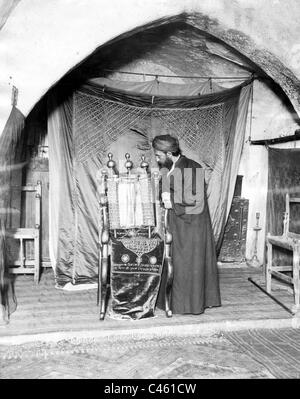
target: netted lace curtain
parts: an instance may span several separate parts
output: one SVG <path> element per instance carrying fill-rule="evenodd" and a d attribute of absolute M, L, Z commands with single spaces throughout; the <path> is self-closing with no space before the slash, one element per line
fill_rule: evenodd
<path fill-rule="evenodd" d="M 204 167 L 207 185 L 208 200 L 216 242 L 219 248 L 232 199 L 244 138 L 248 106 L 252 86 L 251 80 L 227 90 L 209 82 L 192 85 L 178 85 L 161 83 L 156 80 L 142 83 L 118 82 L 102 78 L 91 80 L 68 96 L 63 88 L 52 95 L 49 101 L 49 118 L 48 127 L 49 135 L 50 199 L 50 240 L 52 263 L 55 269 L 58 284 L 63 284 L 71 279 L 73 283 L 90 281 L 96 279 L 98 260 L 98 233 L 97 173 L 106 165 L 108 152 L 112 152 L 120 170 L 124 164 L 126 151 L 130 153 L 135 166 L 139 166 L 142 153 L 150 163 L 150 168 L 156 168 L 151 147 L 151 141 L 156 135 L 169 133 L 178 137 L 183 154 L 197 161 Z"/>

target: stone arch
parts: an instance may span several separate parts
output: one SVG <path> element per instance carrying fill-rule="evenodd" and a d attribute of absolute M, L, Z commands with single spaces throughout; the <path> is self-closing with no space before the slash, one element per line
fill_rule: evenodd
<path fill-rule="evenodd" d="M 153 21 L 145 25 L 140 26 L 119 36 L 103 45 L 108 46 L 116 41 L 121 40 L 142 31 L 168 24 L 177 23 L 185 23 L 194 28 L 219 40 L 246 58 L 269 78 L 275 82 L 283 91 L 293 106 L 300 118 L 300 81 L 290 68 L 283 64 L 279 58 L 270 51 L 257 45 L 251 37 L 240 30 L 234 29 L 229 29 L 224 26 L 215 18 L 210 18 L 208 15 L 197 12 L 193 13 L 182 13 L 174 16 Z"/>
<path fill-rule="evenodd" d="M 13 11 L 14 18 L 8 18 L 1 31 L 4 39 L 0 48 L 0 58 L 8 60 L 2 71 L 3 86 L 7 85 L 10 75 L 19 91 L 19 104 L 21 112 L 26 116 L 42 96 L 65 75 L 81 63 L 99 47 L 109 45 L 115 41 L 152 27 L 175 22 L 183 22 L 218 39 L 249 59 L 282 88 L 296 111 L 300 116 L 300 82 L 296 75 L 274 53 L 267 49 L 268 38 L 264 44 L 262 38 L 263 34 L 244 33 L 239 24 L 235 23 L 235 17 L 242 15 L 244 19 L 249 13 L 249 9 L 242 5 L 239 0 L 232 2 L 225 0 L 205 1 L 201 3 L 177 0 L 167 4 L 159 0 L 155 0 L 145 4 L 132 0 L 127 7 L 122 1 L 119 5 L 120 10 L 112 10 L 114 1 L 110 7 L 108 0 L 106 7 L 111 9 L 109 13 L 95 1 L 91 0 L 89 10 L 85 10 L 87 14 L 81 25 L 82 31 L 77 29 L 78 14 L 84 9 L 84 2 L 74 3 L 74 7 L 54 0 L 56 6 L 37 2 L 28 6 L 27 2 L 20 1 Z M 5 114 L 7 119 L 9 112 L 10 94 L 7 90 L 0 98 L 2 104 L 6 104 L 0 119 L 0 131 L 2 131 Z M 125 8 L 128 14 L 128 19 L 116 25 L 118 16 Z M 59 18 L 56 25 L 52 22 L 44 29 L 43 20 L 48 17 L 49 12 L 52 12 L 49 22 Z M 252 16 L 258 23 L 259 7 L 251 7 Z M 62 20 L 65 10 L 71 10 L 63 25 Z M 292 37 L 290 28 L 288 38 L 294 44 L 296 32 Z M 73 45 L 80 36 L 84 36 L 79 46 Z M 296 0 L 293 3 L 293 12 L 299 10 Z M 41 45 L 37 40 L 38 34 L 42 34 Z M 42 46 L 49 42 L 49 52 Z M 34 80 L 36 85 L 33 91 L 31 85 Z M 57 43 L 62 43 L 60 47 L 56 49 Z M 285 6 L 280 6 L 279 12 Z M 59 24 L 61 28 L 54 28 Z"/>
<path fill-rule="evenodd" d="M 214 19 L 200 13 L 195 13 L 185 16 L 186 22 L 190 25 L 206 32 L 219 39 L 237 51 L 259 67 L 264 73 L 275 81 L 283 90 L 291 102 L 300 117 L 300 81 L 290 69 L 286 66 L 271 52 L 266 49 L 263 49 L 257 46 L 251 37 L 238 30 L 232 29 L 227 29 L 223 27 Z"/>
<path fill-rule="evenodd" d="M 184 23 L 194 28 L 219 40 L 246 58 L 279 86 L 283 91 L 293 106 L 299 117 L 300 115 L 300 81 L 292 71 L 278 59 L 278 57 L 268 50 L 264 48 L 259 47 L 250 36 L 244 33 L 240 30 L 233 29 L 229 29 L 224 26 L 215 18 L 210 18 L 208 15 L 197 12 L 192 13 L 183 13 L 165 18 L 158 19 L 144 25 L 139 26 L 116 37 L 100 46 L 89 55 L 81 60 L 78 64 L 73 67 L 72 70 L 85 61 L 91 55 L 101 47 L 106 47 L 116 42 L 148 29 L 154 28 L 173 23 Z"/>

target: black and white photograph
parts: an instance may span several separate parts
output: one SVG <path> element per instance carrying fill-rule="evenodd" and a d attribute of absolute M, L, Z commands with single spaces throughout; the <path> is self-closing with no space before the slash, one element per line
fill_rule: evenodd
<path fill-rule="evenodd" d="M 13 380 L 98 380 L 98 394 L 123 397 L 184 395 L 200 397 L 204 380 L 241 381 L 300 380 L 300 1 L 294 0 L 0 0 L 0 380 L 7 383 Z"/>

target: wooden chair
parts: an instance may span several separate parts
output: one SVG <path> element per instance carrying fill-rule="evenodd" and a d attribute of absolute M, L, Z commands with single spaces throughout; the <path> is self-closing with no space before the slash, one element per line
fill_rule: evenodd
<path fill-rule="evenodd" d="M 34 282 L 38 285 L 40 274 L 40 236 L 41 204 L 42 185 L 39 180 L 36 185 L 31 185 L 16 187 L 12 187 L 23 192 L 35 192 L 34 200 L 35 202 L 34 206 L 35 210 L 35 223 L 33 227 L 22 227 L 7 229 L 6 232 L 7 237 L 14 240 L 18 240 L 20 245 L 19 250 L 19 259 L 13 261 L 9 266 L 10 273 L 17 274 L 34 274 Z M 28 240 L 32 240 L 34 247 L 34 259 L 30 259 L 26 258 L 25 243 Z"/>
<path fill-rule="evenodd" d="M 268 234 L 266 239 L 267 247 L 267 262 L 265 279 L 266 277 L 266 289 L 268 293 L 271 293 L 272 276 L 273 276 L 293 286 L 294 294 L 294 304 L 295 302 L 294 310 L 297 312 L 300 306 L 300 291 L 299 268 L 300 244 L 300 234 L 294 233 L 289 231 L 290 219 L 290 208 L 291 204 L 296 203 L 300 204 L 300 198 L 290 197 L 290 195 L 286 193 L 286 199 L 285 203 L 286 207 L 284 215 L 283 230 L 283 234 L 280 236 L 273 236 Z M 286 249 L 292 252 L 293 258 L 292 265 L 282 266 L 284 265 L 274 266 L 273 263 L 273 246 Z M 292 272 L 292 277 L 285 274 L 286 272 Z"/>

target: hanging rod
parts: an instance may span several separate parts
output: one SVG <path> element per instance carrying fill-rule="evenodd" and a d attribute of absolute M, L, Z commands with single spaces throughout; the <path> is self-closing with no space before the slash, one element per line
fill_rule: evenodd
<path fill-rule="evenodd" d="M 211 76 L 190 76 L 172 75 L 158 74 L 144 73 L 136 72 L 124 71 L 120 71 L 109 69 L 104 69 L 104 71 L 109 72 L 124 74 L 136 75 L 143 76 L 152 76 L 157 78 L 160 77 L 182 78 L 189 79 L 206 79 L 210 80 L 215 79 L 227 79 L 240 80 L 249 79 L 252 75 L 236 77 L 232 76 L 213 77 Z"/>
<path fill-rule="evenodd" d="M 279 143 L 283 143 L 287 142 L 296 141 L 300 140 L 300 129 L 296 129 L 294 135 L 290 135 L 278 137 L 276 138 L 268 139 L 254 140 L 250 140 L 250 144 L 255 145 L 270 145 Z"/>

